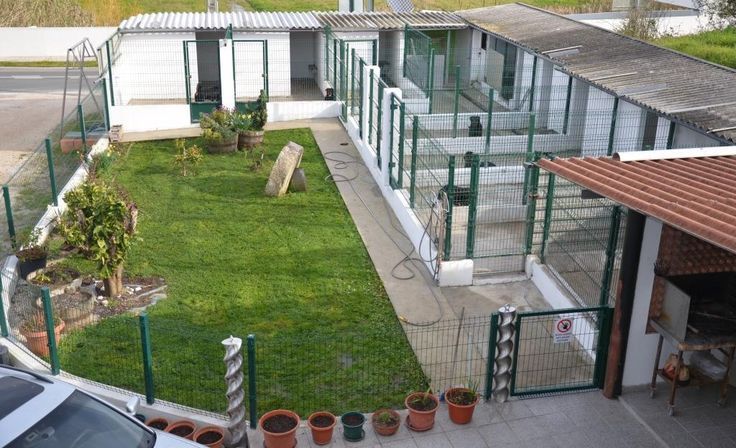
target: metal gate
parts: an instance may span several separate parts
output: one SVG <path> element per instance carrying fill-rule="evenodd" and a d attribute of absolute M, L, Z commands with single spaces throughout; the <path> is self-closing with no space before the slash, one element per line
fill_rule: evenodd
<path fill-rule="evenodd" d="M 236 109 L 245 112 L 258 97 L 262 90 L 268 98 L 269 92 L 268 69 L 268 42 L 264 40 L 233 40 L 232 50 L 233 54 L 233 73 Z"/>
<path fill-rule="evenodd" d="M 599 388 L 603 385 L 606 364 L 612 313 L 613 309 L 608 307 L 595 307 L 593 308 L 557 310 L 521 313 L 517 315 L 510 390 L 511 395 L 520 396 Z"/>
<path fill-rule="evenodd" d="M 193 123 L 199 121 L 200 113 L 209 113 L 222 104 L 222 98 L 220 74 L 219 40 L 189 40 L 183 42 L 185 73 L 185 81 L 187 102 L 190 106 L 190 116 Z"/>

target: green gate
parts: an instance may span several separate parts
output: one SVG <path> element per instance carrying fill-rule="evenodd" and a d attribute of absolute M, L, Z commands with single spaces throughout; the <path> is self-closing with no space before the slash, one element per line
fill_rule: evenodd
<path fill-rule="evenodd" d="M 268 65 L 268 42 L 264 40 L 233 40 L 232 50 L 233 58 L 233 74 L 236 109 L 245 113 L 257 99 L 262 89 L 267 98 L 269 94 Z"/>
<path fill-rule="evenodd" d="M 190 107 L 190 115 L 192 123 L 198 122 L 201 113 L 209 113 L 222 104 L 222 97 L 220 71 L 219 40 L 188 40 L 183 42 L 186 93 L 187 103 Z"/>
<path fill-rule="evenodd" d="M 599 388 L 603 387 L 606 365 L 612 314 L 613 309 L 608 307 L 592 307 L 594 308 L 556 310 L 518 313 L 515 324 L 515 336 L 510 394 L 514 396 L 523 396 Z"/>

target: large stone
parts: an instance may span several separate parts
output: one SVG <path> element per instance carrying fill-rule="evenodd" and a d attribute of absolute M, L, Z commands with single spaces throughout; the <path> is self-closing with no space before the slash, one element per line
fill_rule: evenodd
<path fill-rule="evenodd" d="M 307 192 L 307 181 L 305 173 L 302 168 L 297 168 L 294 172 L 291 179 L 290 186 L 291 191 L 296 192 Z"/>
<path fill-rule="evenodd" d="M 289 142 L 282 150 L 272 168 L 265 190 L 265 196 L 276 197 L 284 195 L 287 191 L 293 174 L 295 169 L 299 167 L 303 153 L 303 147 L 293 142 Z"/>

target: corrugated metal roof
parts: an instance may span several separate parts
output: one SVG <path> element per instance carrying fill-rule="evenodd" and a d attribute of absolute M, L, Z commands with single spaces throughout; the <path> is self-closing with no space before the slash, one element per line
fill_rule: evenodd
<path fill-rule="evenodd" d="M 540 167 L 634 210 L 657 219 L 678 229 L 730 251 L 736 254 L 736 156 L 696 157 L 664 160 L 622 161 L 611 158 L 579 158 L 544 160 L 537 162 Z"/>
<path fill-rule="evenodd" d="M 476 26 L 538 53 L 550 52 L 547 56 L 569 73 L 633 102 L 671 116 L 718 137 L 736 142 L 736 71 L 583 23 L 552 13 L 522 4 L 509 4 L 500 6 L 462 11 L 456 13 Z M 577 50 L 555 54 L 550 51 L 578 46 Z M 651 85 L 659 86 L 652 90 Z"/>
<path fill-rule="evenodd" d="M 317 21 L 312 13 L 306 12 L 259 12 L 241 11 L 239 12 L 169 12 L 140 14 L 123 21 L 119 27 L 120 32 L 146 31 L 150 32 L 186 30 L 207 30 L 226 29 L 231 23 L 234 30 L 266 30 L 273 31 L 322 29 L 322 25 Z"/>
<path fill-rule="evenodd" d="M 399 30 L 408 25 L 418 29 L 452 29 L 467 28 L 467 23 L 459 17 L 451 13 L 438 11 L 422 11 L 420 12 L 356 12 L 352 13 L 344 12 L 314 12 L 315 16 L 324 26 L 328 26 L 336 31 L 365 30 Z"/>

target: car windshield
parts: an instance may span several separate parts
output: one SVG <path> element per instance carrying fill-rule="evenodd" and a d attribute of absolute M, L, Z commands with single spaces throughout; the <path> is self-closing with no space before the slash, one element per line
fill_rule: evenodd
<path fill-rule="evenodd" d="M 95 448 L 103 447 L 110 448 L 148 448 L 153 446 L 155 442 L 155 434 L 147 430 L 126 418 L 115 410 L 87 396 L 79 391 L 74 391 L 64 402 L 8 445 L 8 448 Z"/>

